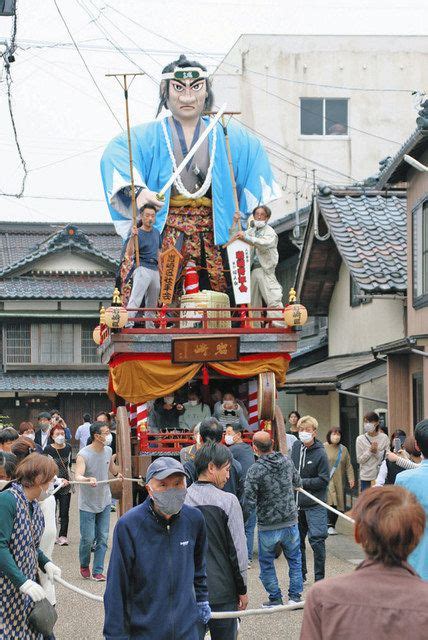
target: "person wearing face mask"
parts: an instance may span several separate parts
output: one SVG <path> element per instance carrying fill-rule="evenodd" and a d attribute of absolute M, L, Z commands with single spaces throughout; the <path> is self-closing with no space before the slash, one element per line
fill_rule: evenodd
<path fill-rule="evenodd" d="M 35 451 L 39 453 L 43 453 L 43 450 L 41 446 L 35 442 L 35 437 L 36 433 L 33 424 L 30 422 L 25 421 L 21 422 L 18 431 L 20 436 L 23 436 L 31 440 L 35 443 Z"/>
<path fill-rule="evenodd" d="M 13 475 L 15 479 L 5 491 L 0 492 L 0 602 L 2 638 L 9 640 L 42 640 L 42 636 L 31 629 L 28 620 L 34 602 L 38 602 L 46 598 L 46 593 L 38 581 L 38 569 L 42 570 L 53 583 L 54 577 L 61 577 L 61 570 L 44 555 L 39 546 L 44 527 L 44 520 L 38 501 L 43 491 L 47 490 L 57 471 L 56 465 L 51 458 L 33 452 L 16 467 Z"/>
<path fill-rule="evenodd" d="M 43 451 L 49 442 L 50 444 L 50 430 L 52 426 L 51 419 L 51 414 L 48 412 L 43 412 L 38 415 L 37 420 L 37 429 L 35 435 L 35 443 L 41 447 Z"/>
<path fill-rule="evenodd" d="M 341 443 L 341 429 L 334 427 L 328 431 L 324 445 L 326 451 L 330 469 L 330 480 L 328 488 L 327 503 L 343 513 L 345 509 L 344 494 L 347 481 L 351 490 L 355 485 L 354 471 L 352 465 L 348 449 Z M 338 517 L 337 515 L 328 510 L 328 535 L 334 535 L 337 533 L 335 527 Z"/>
<path fill-rule="evenodd" d="M 183 430 L 193 431 L 195 425 L 199 423 L 206 418 L 211 417 L 211 411 L 209 406 L 202 402 L 202 398 L 199 389 L 190 389 L 188 393 L 188 401 L 183 403 L 184 413 L 179 416 L 179 428 Z"/>
<path fill-rule="evenodd" d="M 103 422 L 94 422 L 90 428 L 91 444 L 79 451 L 76 459 L 75 480 L 82 483 L 79 488 L 78 498 L 80 522 L 80 543 L 79 547 L 80 573 L 84 579 L 91 579 L 90 565 L 91 548 L 95 540 L 94 561 L 92 571 L 92 579 L 100 582 L 106 579 L 103 572 L 109 532 L 111 503 L 111 495 L 110 486 L 107 482 L 110 473 L 115 477 L 120 476 L 119 468 L 116 464 L 116 458 L 108 444 L 110 440 L 110 428 Z M 97 483 L 103 481 L 101 485 Z"/>
<path fill-rule="evenodd" d="M 316 419 L 311 416 L 303 416 L 298 422 L 299 440 L 293 444 L 291 455 L 292 460 L 302 479 L 302 487 L 307 491 L 325 503 L 327 498 L 327 490 L 330 479 L 330 470 L 327 455 L 322 444 L 317 438 L 318 423 Z M 325 540 L 328 535 L 327 510 L 303 494 L 297 493 L 296 500 L 298 508 L 298 516 L 302 562 L 302 572 L 303 580 L 306 581 L 307 570 L 306 559 L 306 547 L 305 540 L 307 535 L 313 551 L 314 559 L 314 575 L 315 581 L 323 580 L 325 573 Z"/>
<path fill-rule="evenodd" d="M 153 432 L 172 431 L 176 431 L 180 430 L 179 418 L 185 411 L 183 404 L 175 402 L 174 394 L 170 394 L 162 398 L 158 398 L 154 403 L 153 408 L 149 415 L 149 430 Z"/>
<path fill-rule="evenodd" d="M 201 447 L 196 454 L 195 461 L 197 481 L 189 487 L 185 503 L 200 510 L 204 516 L 207 528 L 208 547 L 207 560 L 207 573 L 209 604 L 212 611 L 244 610 L 248 605 L 247 586 L 247 552 L 242 511 L 236 496 L 222 490 L 228 478 L 232 459 L 231 451 L 222 444 L 210 442 Z M 210 620 L 208 624 L 211 640 L 237 640 L 237 626 L 235 618 L 222 620 Z M 205 637 L 205 625 L 200 626 L 200 640 Z"/>
<path fill-rule="evenodd" d="M 223 400 L 215 403 L 213 415 L 222 426 L 224 431 L 226 429 L 226 425 L 240 425 L 245 430 L 249 429 L 248 421 L 243 408 L 232 392 L 226 391 L 223 395 Z"/>
<path fill-rule="evenodd" d="M 68 532 L 71 491 L 69 483 L 70 478 L 69 473 L 71 466 L 72 450 L 70 445 L 66 443 L 64 429 L 61 425 L 52 427 L 50 435 L 53 443 L 47 445 L 44 451 L 44 455 L 49 455 L 56 463 L 58 467 L 58 477 L 64 480 L 63 485 L 55 494 L 55 498 L 59 513 L 59 522 L 60 526 L 59 533 L 56 543 L 60 546 L 68 546 L 68 541 L 67 536 Z"/>
<path fill-rule="evenodd" d="M 371 486 L 375 483 L 382 461 L 384 460 L 389 449 L 389 437 L 379 428 L 379 417 L 377 413 L 373 412 L 369 412 L 364 416 L 363 423 L 363 427 L 364 433 L 358 436 L 356 440 L 356 456 L 360 472 L 360 486 L 362 492 Z"/>
<path fill-rule="evenodd" d="M 241 464 L 233 457 L 231 465 L 229 477 L 223 488 L 224 491 L 234 494 L 237 498 L 242 507 L 244 507 L 244 481 Z M 221 443 L 223 436 L 223 428 L 216 418 L 212 417 L 204 420 L 201 424 L 200 431 L 201 444 L 205 444 L 209 442 L 214 442 Z M 189 459 L 184 465 L 187 477 L 186 479 L 188 488 L 197 479 L 195 463 L 193 459 Z"/>
<path fill-rule="evenodd" d="M 255 308 L 261 307 L 265 304 L 269 308 L 283 309 L 282 288 L 275 275 L 275 271 L 279 258 L 277 247 L 278 243 L 278 237 L 275 231 L 268 223 L 271 216 L 271 209 L 265 205 L 259 205 L 253 211 L 253 221 L 246 231 L 239 231 L 235 237 L 247 241 L 251 246 L 251 306 Z M 268 318 L 279 318 L 283 314 L 276 312 L 268 312 Z M 272 322 L 272 326 L 285 326 L 283 320 L 276 319 Z M 260 326 L 261 322 L 254 322 L 252 326 Z M 260 316 L 261 312 L 254 312 L 255 316 Z"/>
<path fill-rule="evenodd" d="M 144 503 L 132 509 L 120 518 L 115 528 L 104 599 L 105 616 L 104 633 L 105 640 L 115 640 L 121 638 L 129 640 L 198 640 L 197 623 L 207 624 L 210 616 L 206 572 L 206 530 L 204 518 L 200 511 L 184 503 L 186 495 L 185 471 L 181 463 L 170 457 L 159 457 L 147 468 L 146 478 L 148 497 Z"/>

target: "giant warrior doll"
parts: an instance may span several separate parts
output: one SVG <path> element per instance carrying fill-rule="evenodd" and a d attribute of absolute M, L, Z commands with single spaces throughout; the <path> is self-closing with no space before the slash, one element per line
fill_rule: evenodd
<path fill-rule="evenodd" d="M 245 229 L 247 218 L 258 204 L 266 204 L 280 197 L 279 188 L 275 181 L 265 152 L 259 140 L 233 120 L 227 127 L 230 142 L 233 170 L 240 211 L 236 212 L 230 166 L 228 160 L 225 134 L 220 121 L 214 128 L 167 192 L 164 201 L 159 201 L 156 196 L 208 125 L 211 118 L 203 114 L 213 109 L 214 97 L 206 68 L 198 62 L 188 60 L 183 55 L 163 69 L 160 87 L 160 100 L 157 117 L 164 107 L 170 111 L 170 116 L 133 127 L 131 133 L 135 190 L 138 209 L 148 202 L 158 210 L 155 225 L 162 235 L 162 251 L 175 246 L 183 256 L 184 265 L 190 260 L 207 271 L 210 288 L 215 291 L 226 291 L 226 282 L 220 247 L 230 239 L 231 230 L 239 217 Z M 130 235 L 132 224 L 131 184 L 127 138 L 125 134 L 120 134 L 109 143 L 103 155 L 101 163 L 102 178 L 108 206 L 117 231 L 125 240 Z"/>

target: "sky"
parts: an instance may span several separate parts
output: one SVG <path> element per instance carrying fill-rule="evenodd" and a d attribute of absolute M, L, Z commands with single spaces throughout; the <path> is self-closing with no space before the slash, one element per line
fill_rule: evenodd
<path fill-rule="evenodd" d="M 191 53 L 213 72 L 242 33 L 425 35 L 428 22 L 428 3 L 424 0 L 345 0 L 341 1 L 237 0 L 120 0 L 17 0 L 18 21 L 16 61 L 11 65 L 13 111 L 19 143 L 29 171 L 23 198 L 0 196 L 0 220 L 38 221 L 109 222 L 109 216 L 104 200 L 99 173 L 99 159 L 105 146 L 125 125 L 123 92 L 115 79 L 104 77 L 108 73 L 145 71 L 146 75 L 136 77 L 130 91 L 131 122 L 135 124 L 153 119 L 156 113 L 158 85 L 162 67 L 182 53 Z M 19 191 L 23 173 L 17 152 L 9 114 L 4 67 L 0 67 L 0 193 L 14 194 Z M 0 43 L 9 39 L 12 19 L 0 16 Z M 71 35 L 76 42 L 87 67 L 73 45 Z"/>

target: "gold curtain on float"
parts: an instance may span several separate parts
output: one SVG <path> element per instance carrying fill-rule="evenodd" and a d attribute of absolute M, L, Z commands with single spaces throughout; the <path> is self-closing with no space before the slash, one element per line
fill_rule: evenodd
<path fill-rule="evenodd" d="M 173 364 L 168 354 L 133 354 L 118 356 L 111 362 L 109 372 L 109 394 L 115 393 L 129 402 L 135 404 L 141 404 L 154 399 L 172 394 L 196 376 L 204 363 L 184 364 Z M 274 372 L 277 384 L 284 385 L 290 358 L 288 354 L 271 353 L 273 354 L 255 354 L 243 356 L 237 361 L 225 362 L 207 363 L 208 367 L 226 376 L 240 379 L 253 377 L 261 373 L 270 371 Z"/>

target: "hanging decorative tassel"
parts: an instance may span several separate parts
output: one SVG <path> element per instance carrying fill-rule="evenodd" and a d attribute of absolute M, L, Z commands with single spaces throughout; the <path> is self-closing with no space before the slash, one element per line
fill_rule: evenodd
<path fill-rule="evenodd" d="M 209 384 L 209 375 L 208 368 L 204 363 L 202 370 L 202 383 L 204 386 L 208 386 Z"/>

